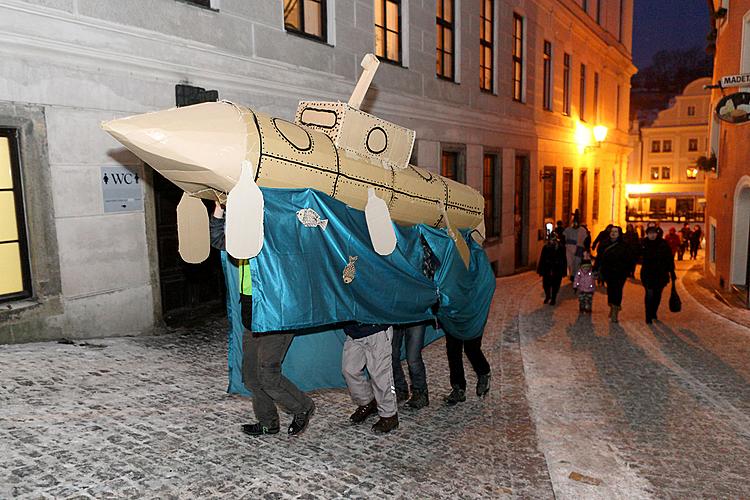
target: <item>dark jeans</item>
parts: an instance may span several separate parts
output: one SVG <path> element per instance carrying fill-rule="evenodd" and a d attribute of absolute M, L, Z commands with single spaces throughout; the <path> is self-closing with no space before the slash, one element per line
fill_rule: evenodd
<path fill-rule="evenodd" d="M 543 286 L 545 294 L 545 298 L 555 300 L 559 291 L 562 278 L 562 276 L 554 276 L 544 275 L 543 278 Z"/>
<path fill-rule="evenodd" d="M 490 366 L 481 349 L 482 336 L 471 340 L 460 340 L 446 333 L 446 346 L 449 368 L 451 386 L 457 386 L 465 391 L 466 387 L 466 382 L 463 363 L 462 351 L 465 353 L 478 377 L 479 376 L 490 374 Z"/>
<path fill-rule="evenodd" d="M 661 300 L 662 292 L 664 288 L 663 286 L 659 287 L 645 287 L 645 299 L 646 321 L 649 321 L 657 318 L 657 313 Z"/>
<path fill-rule="evenodd" d="M 297 414 L 307 411 L 313 404 L 311 398 L 301 391 L 281 373 L 281 364 L 294 337 L 294 333 L 278 333 L 254 335 L 251 331 L 245 330 L 243 338 L 243 381 L 246 387 L 252 392 L 253 406 L 256 418 L 261 425 L 272 427 L 278 426 L 279 418 L 276 403 L 280 404 L 285 410 L 292 414 Z"/>
<path fill-rule="evenodd" d="M 425 367 L 422 356 L 422 351 L 424 344 L 425 324 L 406 327 L 394 327 L 392 342 L 392 361 L 394 384 L 396 391 L 408 392 L 408 388 L 401 362 L 401 348 L 404 338 L 406 342 L 406 349 L 408 369 L 413 391 L 427 391 L 426 374 Z"/>
<path fill-rule="evenodd" d="M 607 288 L 608 304 L 612 305 L 621 306 L 622 302 L 623 293 L 623 289 L 627 278 L 613 278 L 606 280 Z"/>

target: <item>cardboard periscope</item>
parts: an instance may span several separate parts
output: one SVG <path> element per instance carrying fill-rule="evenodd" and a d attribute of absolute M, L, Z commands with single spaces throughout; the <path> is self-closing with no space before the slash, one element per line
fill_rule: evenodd
<path fill-rule="evenodd" d="M 386 255 L 395 249 L 395 234 L 391 221 L 406 225 L 421 224 L 447 229 L 468 268 L 469 250 L 458 229 L 471 229 L 480 243 L 484 236 L 483 214 L 484 202 L 482 195 L 470 187 L 409 164 L 415 138 L 415 132 L 361 111 L 359 107 L 378 65 L 377 59 L 369 53 L 361 63 L 364 70 L 349 103 L 300 101 L 294 123 L 267 115 L 227 101 L 206 103 L 133 116 L 103 123 L 101 127 L 150 166 L 182 189 L 188 196 L 226 202 L 228 197 L 226 242 L 229 253 L 238 259 L 258 255 L 262 245 L 263 225 L 262 195 L 256 187 L 285 188 L 313 188 L 368 214 L 367 225 L 373 246 L 379 254 Z M 180 253 L 187 262 L 199 262 L 206 252 L 209 235 L 203 224 L 187 226 L 186 222 L 196 211 L 197 204 L 184 203 L 185 214 L 179 218 Z M 251 175 L 240 175 L 249 168 Z"/>

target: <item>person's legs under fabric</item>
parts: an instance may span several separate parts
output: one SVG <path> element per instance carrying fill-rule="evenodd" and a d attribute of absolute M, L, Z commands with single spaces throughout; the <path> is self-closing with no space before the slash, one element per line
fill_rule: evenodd
<path fill-rule="evenodd" d="M 358 406 L 354 413 L 350 416 L 350 421 L 355 424 L 363 423 L 368 417 L 377 413 L 377 405 L 370 381 L 366 378 L 364 373 L 366 362 L 364 339 L 353 339 L 347 336 L 344 345 L 342 359 L 342 373 L 344 377 L 351 397 L 354 403 Z"/>
<path fill-rule="evenodd" d="M 369 383 L 373 394 L 378 406 L 378 414 L 382 417 L 391 417 L 397 413 L 397 407 L 393 381 L 392 369 L 390 361 L 392 327 L 362 339 L 364 346 L 365 365 L 370 378 Z"/>
<path fill-rule="evenodd" d="M 489 390 L 490 376 L 491 368 L 481 348 L 482 340 L 483 336 L 481 335 L 474 339 L 464 341 L 464 351 L 478 377 L 476 389 L 477 396 L 482 397 L 486 395 Z"/>
<path fill-rule="evenodd" d="M 392 346 L 392 366 L 394 381 L 394 385 L 398 401 L 408 400 L 409 390 L 402 365 L 401 358 L 401 348 L 408 329 L 401 327 L 394 327 L 393 331 Z"/>
<path fill-rule="evenodd" d="M 444 401 L 451 406 L 461 402 L 465 401 L 465 395 L 466 383 L 463 364 L 463 341 L 456 338 L 445 332 L 446 345 L 446 349 L 448 360 L 451 388 L 451 393 L 444 397 Z"/>
<path fill-rule="evenodd" d="M 422 324 L 409 327 L 406 331 L 406 349 L 412 393 L 411 399 L 407 402 L 406 406 L 411 409 L 417 410 L 429 405 L 429 400 L 426 377 L 426 371 L 422 355 L 426 326 Z"/>
<path fill-rule="evenodd" d="M 250 434 L 257 435 L 269 433 L 275 433 L 279 431 L 279 418 L 276 406 L 273 400 L 263 389 L 260 378 L 260 353 L 259 344 L 263 342 L 262 338 L 245 329 L 243 337 L 243 363 L 242 368 L 244 385 L 252 392 L 253 408 L 258 423 L 243 426 L 243 431 Z"/>
<path fill-rule="evenodd" d="M 294 384 L 281 374 L 281 366 L 289 346 L 294 338 L 294 333 L 274 333 L 272 334 L 262 334 L 258 337 L 263 341 L 259 345 L 259 358 L 260 368 L 259 377 L 262 389 L 266 394 L 287 411 L 293 415 L 293 420 L 288 429 L 289 435 L 296 435 L 302 433 L 306 428 L 310 417 L 313 413 L 315 408 L 313 400 L 303 392 Z"/>

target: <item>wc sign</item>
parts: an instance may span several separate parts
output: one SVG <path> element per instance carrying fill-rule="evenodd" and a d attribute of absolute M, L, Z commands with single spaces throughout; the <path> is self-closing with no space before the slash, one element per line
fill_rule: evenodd
<path fill-rule="evenodd" d="M 140 167 L 132 166 L 128 167 L 100 167 L 100 181 L 102 192 L 104 209 L 104 213 L 143 211 L 142 171 Z"/>

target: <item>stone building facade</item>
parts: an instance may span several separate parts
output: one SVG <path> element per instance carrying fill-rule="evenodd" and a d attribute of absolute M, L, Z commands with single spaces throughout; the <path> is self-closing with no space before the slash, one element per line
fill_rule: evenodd
<path fill-rule="evenodd" d="M 624 188 L 628 153 L 629 80 L 635 70 L 631 61 L 632 0 L 119 0 L 5 0 L 0 3 L 0 139 L 6 138 L 5 161 L 10 181 L 0 188 L 14 214 L 5 217 L 0 247 L 10 257 L 0 265 L 14 274 L 0 285 L 0 343 L 62 337 L 87 337 L 149 333 L 159 323 L 217 299 L 222 289 L 215 270 L 191 267 L 177 260 L 173 189 L 98 128 L 103 120 L 172 107 L 182 97 L 227 99 L 282 118 L 292 119 L 299 100 L 347 100 L 354 87 L 363 55 L 374 51 L 383 59 L 363 109 L 417 131 L 413 162 L 463 181 L 485 193 L 488 231 L 487 252 L 497 274 L 508 274 L 534 265 L 546 222 L 567 218 L 578 207 L 593 231 L 612 220 L 624 221 Z M 607 126 L 607 138 L 599 144 L 591 138 L 593 126 Z"/>
<path fill-rule="evenodd" d="M 627 182 L 627 221 L 635 224 L 656 221 L 667 227 L 674 225 L 681 227 L 685 222 L 702 225 L 705 205 L 704 184 L 706 174 L 697 167 L 698 158 L 705 155 L 708 147 L 708 126 L 710 115 L 710 90 L 703 88 L 711 83 L 711 78 L 699 78 L 688 84 L 680 95 L 675 96 L 669 108 L 659 112 L 654 122 L 640 127 L 637 121 L 631 130 L 633 148 Z"/>
<path fill-rule="evenodd" d="M 712 118 L 710 136 L 709 154 L 716 157 L 716 171 L 708 175 L 706 183 L 706 250 L 705 271 L 706 279 L 716 288 L 736 291 L 741 299 L 748 305 L 748 286 L 750 222 L 750 145 L 747 140 L 750 123 L 730 123 L 719 120 L 715 109 L 722 97 L 738 92 L 750 92 L 750 85 L 713 90 L 711 97 Z M 712 17 L 716 35 L 714 67 L 714 84 L 719 83 L 724 76 L 750 74 L 750 0 L 714 0 Z"/>

